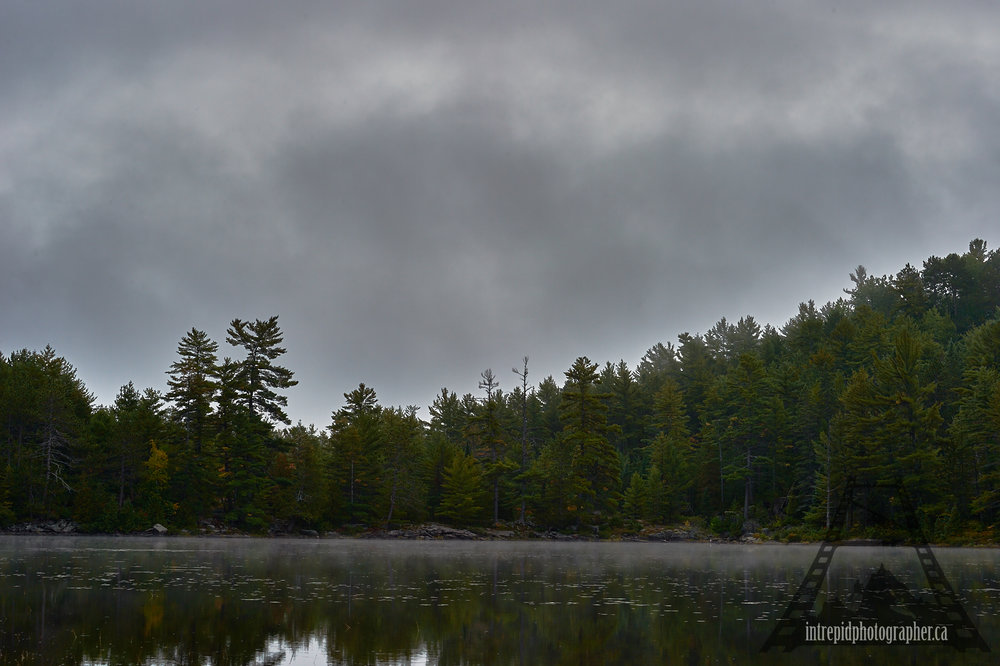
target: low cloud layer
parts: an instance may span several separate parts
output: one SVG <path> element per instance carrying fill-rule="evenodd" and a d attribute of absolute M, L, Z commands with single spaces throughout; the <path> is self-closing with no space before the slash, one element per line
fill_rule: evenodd
<path fill-rule="evenodd" d="M 965 247 L 974 236 L 1000 243 L 991 232 L 1000 211 L 1000 138 L 994 120 L 1000 110 L 998 11 L 985 4 L 844 3 L 809 9 L 798 3 L 546 3 L 313 3 L 225 2 L 145 6 L 108 2 L 7 3 L 0 11 L 0 220 L 0 351 L 53 344 L 105 404 L 125 382 L 162 389 L 179 339 L 194 325 L 223 344 L 228 321 L 279 316 L 298 386 L 289 392 L 289 415 L 321 426 L 361 380 L 375 387 L 383 403 L 427 405 L 441 387 L 475 393 L 480 371 L 491 366 L 510 389 L 517 380 L 508 370 L 528 354 L 532 380 L 561 375 L 578 355 L 633 364 L 655 343 L 747 314 L 780 327 L 805 299 L 835 300 L 859 262 L 876 275 Z"/>

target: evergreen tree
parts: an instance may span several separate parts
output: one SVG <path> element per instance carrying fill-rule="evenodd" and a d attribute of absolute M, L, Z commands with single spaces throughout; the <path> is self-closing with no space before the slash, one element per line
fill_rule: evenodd
<path fill-rule="evenodd" d="M 735 336 L 735 327 L 729 323 L 725 317 L 722 317 L 704 336 L 703 340 L 710 354 L 717 364 L 721 366 L 726 366 L 733 358 L 733 352 L 732 343 Z"/>
<path fill-rule="evenodd" d="M 119 511 L 117 498 L 112 490 L 114 482 L 109 450 L 115 435 L 116 425 L 114 414 L 109 407 L 101 406 L 92 413 L 80 442 L 81 473 L 77 476 L 73 504 L 73 519 L 80 524 L 83 529 L 104 532 L 119 531 L 118 518 Z"/>
<path fill-rule="evenodd" d="M 218 389 L 217 344 L 202 331 L 192 328 L 180 341 L 177 352 L 180 358 L 171 365 L 167 384 L 170 389 L 164 397 L 174 403 L 174 416 L 184 427 L 187 439 L 196 456 L 201 456 L 208 435 L 213 402 Z"/>
<path fill-rule="evenodd" d="M 722 482 L 734 482 L 743 489 L 742 503 L 743 521 L 749 520 L 755 490 L 763 468 L 771 462 L 773 445 L 766 423 L 767 414 L 771 406 L 764 367 L 759 358 L 753 354 L 744 354 L 740 358 L 737 366 L 720 382 L 706 412 L 713 423 L 711 434 L 719 451 Z"/>
<path fill-rule="evenodd" d="M 798 314 L 782 327 L 781 331 L 792 354 L 796 355 L 801 358 L 807 358 L 815 352 L 821 343 L 823 336 L 823 320 L 814 303 L 811 299 L 808 303 L 800 303 Z"/>
<path fill-rule="evenodd" d="M 638 384 L 634 375 L 623 359 L 616 364 L 608 363 L 602 371 L 598 387 L 599 391 L 607 395 L 605 400 L 607 407 L 608 434 L 623 461 L 624 475 L 630 476 L 631 471 L 641 468 L 639 452 L 644 439 L 644 416 L 642 412 Z"/>
<path fill-rule="evenodd" d="M 859 265 L 856 272 L 850 274 L 850 278 L 856 285 L 854 289 L 844 289 L 845 293 L 851 296 L 851 303 L 855 308 L 865 306 L 882 315 L 888 317 L 898 310 L 902 304 L 900 296 L 891 280 L 885 275 L 878 277 L 868 275 L 865 267 Z"/>
<path fill-rule="evenodd" d="M 552 376 L 547 376 L 537 387 L 536 394 L 539 404 L 539 422 L 538 427 L 540 439 L 544 442 L 551 441 L 561 432 L 560 410 L 562 395 L 559 387 Z"/>
<path fill-rule="evenodd" d="M 675 377 L 680 370 L 677 351 L 672 343 L 657 343 L 644 354 L 637 367 L 638 382 L 645 387 L 653 383 L 652 388 L 658 390 L 660 383 L 668 377 Z"/>
<path fill-rule="evenodd" d="M 432 518 L 436 518 L 441 507 L 444 494 L 445 471 L 453 462 L 457 456 L 464 455 L 458 445 L 449 441 L 440 430 L 429 429 L 424 440 L 424 453 L 422 475 L 422 482 L 426 490 L 426 509 Z"/>
<path fill-rule="evenodd" d="M 953 487 L 962 505 L 970 508 L 973 513 L 981 516 L 990 524 L 995 523 L 1000 507 L 1000 372 L 996 367 L 980 366 L 966 371 L 964 384 L 960 390 L 959 410 L 949 429 L 955 449 L 948 470 L 966 473 L 957 475 Z M 965 479 L 972 483 L 961 483 Z"/>
<path fill-rule="evenodd" d="M 490 368 L 481 373 L 480 388 L 485 390 L 486 395 L 479 405 L 479 413 L 476 418 L 480 452 L 480 456 L 483 460 L 482 468 L 491 488 L 493 524 L 499 523 L 501 478 L 509 471 L 509 466 L 505 464 L 504 455 L 507 444 L 502 435 L 500 421 L 500 410 L 503 403 L 498 381 Z"/>
<path fill-rule="evenodd" d="M 283 409 L 287 404 L 287 396 L 277 394 L 275 390 L 286 389 L 298 384 L 297 380 L 292 380 L 293 372 L 272 362 L 287 351 L 280 346 L 283 336 L 277 323 L 278 317 L 273 315 L 268 321 L 257 320 L 251 323 L 233 319 L 227 333 L 227 342 L 231 345 L 244 348 L 248 356 L 240 364 L 236 376 L 244 405 L 252 416 L 271 419 L 287 424 L 291 423 Z"/>
<path fill-rule="evenodd" d="M 381 492 L 380 499 L 386 528 L 391 525 L 394 517 L 416 518 L 422 515 L 423 501 L 420 473 L 422 442 L 422 427 L 416 416 L 416 407 L 410 406 L 405 409 L 395 408 L 383 410 L 381 419 L 382 467 Z"/>
<path fill-rule="evenodd" d="M 899 312 L 914 319 L 920 319 L 928 309 L 928 301 L 921 276 L 919 271 L 908 263 L 896 275 L 893 281 L 893 286 L 899 297 Z"/>
<path fill-rule="evenodd" d="M 326 480 L 322 471 L 327 466 L 326 455 L 327 450 L 325 437 L 312 426 L 306 427 L 301 422 L 279 433 L 282 444 L 272 459 L 269 477 L 271 486 L 268 492 L 269 512 L 272 517 L 285 523 L 303 526 L 318 526 L 325 518 L 325 508 L 328 504 Z"/>
<path fill-rule="evenodd" d="M 578 474 L 572 473 L 574 460 L 574 451 L 563 438 L 555 438 L 544 444 L 537 458 L 532 461 L 527 474 L 528 502 L 535 523 L 546 526 L 561 528 L 580 523 L 580 507 L 578 503 L 581 490 Z"/>
<path fill-rule="evenodd" d="M 775 429 L 774 446 L 770 472 L 773 498 L 771 510 L 776 520 L 791 520 L 793 516 L 800 518 L 814 503 L 817 467 L 821 461 L 817 459 L 816 444 L 822 433 L 826 432 L 836 404 L 836 394 L 830 373 L 816 371 L 816 366 L 801 367 L 785 362 L 768 368 L 768 380 L 772 394 L 771 427 Z"/>
<path fill-rule="evenodd" d="M 133 504 L 136 498 L 135 490 L 142 471 L 142 466 L 149 456 L 151 447 L 162 431 L 162 416 L 160 410 L 160 397 L 152 388 L 141 394 L 130 381 L 120 389 L 112 409 L 115 420 L 115 427 L 109 450 L 109 462 L 115 486 L 118 506 L 120 510 L 128 503 Z"/>
<path fill-rule="evenodd" d="M 218 453 L 216 449 L 216 422 L 213 417 L 213 404 L 218 397 L 220 370 L 216 354 L 219 346 L 202 331 L 192 328 L 181 340 L 177 348 L 178 358 L 167 372 L 169 390 L 164 398 L 173 402 L 172 418 L 183 430 L 183 445 L 178 447 L 173 464 L 176 468 L 175 481 L 183 508 L 181 522 L 191 524 L 211 512 L 217 490 Z M 227 383 L 233 388 L 234 379 L 230 376 Z"/>
<path fill-rule="evenodd" d="M 620 500 L 621 472 L 620 458 L 607 439 L 606 410 L 602 395 L 596 391 L 597 365 L 585 357 L 579 357 L 565 374 L 567 381 L 562 395 L 561 416 L 563 423 L 562 444 L 570 453 L 573 496 L 572 500 L 578 508 L 580 519 L 587 521 L 606 521 L 615 514 Z"/>
<path fill-rule="evenodd" d="M 486 494 L 484 487 L 484 480 L 478 465 L 472 457 L 464 454 L 457 454 L 444 470 L 441 504 L 437 515 L 450 522 L 461 525 L 466 525 L 478 522 L 482 519 Z"/>
<path fill-rule="evenodd" d="M 941 419 L 940 405 L 930 400 L 935 388 L 934 383 L 923 376 L 921 356 L 925 344 L 906 327 L 895 335 L 892 353 L 876 360 L 872 375 L 863 369 L 854 374 L 841 397 L 842 409 L 832 424 L 834 435 L 844 445 L 840 456 L 834 455 L 838 469 L 832 470 L 843 480 L 848 474 L 861 483 L 894 485 L 902 483 L 907 492 L 928 516 L 936 510 L 941 499 L 939 454 Z M 884 516 L 893 517 L 894 509 L 886 493 L 876 493 L 866 498 L 870 508 Z"/>
<path fill-rule="evenodd" d="M 0 529 L 5 528 L 15 521 L 16 517 L 13 506 L 12 497 L 12 487 L 11 478 L 13 475 L 13 469 L 9 464 L 0 469 Z"/>
<path fill-rule="evenodd" d="M 42 409 L 41 393 L 44 382 L 43 362 L 39 354 L 23 349 L 12 354 L 4 366 L 4 405 L 1 414 L 5 431 L 4 444 L 4 462 L 13 470 L 10 477 L 13 509 L 17 517 L 28 517 L 36 508 L 37 490 L 40 486 L 41 475 L 37 457 L 34 453 L 34 443 L 40 428 Z"/>
<path fill-rule="evenodd" d="M 738 360 L 742 355 L 756 353 L 759 351 L 762 332 L 760 325 L 756 322 L 753 316 L 748 315 L 741 318 L 733 328 L 731 332 L 729 345 L 731 350 L 731 354 Z"/>
<path fill-rule="evenodd" d="M 1000 304 L 1000 255 L 995 251 L 987 251 L 986 241 L 975 239 L 969 243 L 969 251 L 962 255 L 952 253 L 943 258 L 932 256 L 924 262 L 921 276 L 929 303 L 951 317 L 961 334 L 988 319 Z"/>
<path fill-rule="evenodd" d="M 649 493 L 648 480 L 644 478 L 639 472 L 635 472 L 631 475 L 629 483 L 623 496 L 623 515 L 627 518 L 634 520 L 647 517 L 650 513 L 649 504 Z"/>
<path fill-rule="evenodd" d="M 521 380 L 520 390 L 517 394 L 517 401 L 520 412 L 520 451 L 517 481 L 519 498 L 519 515 L 518 522 L 523 525 L 526 523 L 527 499 L 527 478 L 529 455 L 528 447 L 529 425 L 529 419 L 528 362 L 529 358 L 524 356 L 522 369 L 512 368 L 512 370 Z"/>
<path fill-rule="evenodd" d="M 676 519 L 682 507 L 687 504 L 687 494 L 694 480 L 691 474 L 691 467 L 693 454 L 687 422 L 687 417 L 682 395 L 676 382 L 670 379 L 662 387 L 655 398 L 652 429 L 655 434 L 645 449 L 650 464 L 643 482 L 645 509 L 643 517 L 663 524 Z"/>
<path fill-rule="evenodd" d="M 222 463 L 225 506 L 230 520 L 253 529 L 263 529 L 267 526 L 266 491 L 270 482 L 268 475 L 274 452 L 268 448 L 276 448 L 281 442 L 273 436 L 271 422 L 291 423 L 282 408 L 287 405 L 287 397 L 275 391 L 297 385 L 291 371 L 272 362 L 287 351 L 280 345 L 283 339 L 276 315 L 265 321 L 257 320 L 251 324 L 235 318 L 227 332 L 227 343 L 245 349 L 246 358 L 237 364 L 228 360 L 220 366 L 219 413 L 227 412 L 232 426 L 220 429 L 219 438 Z"/>
<path fill-rule="evenodd" d="M 242 375 L 245 365 L 226 357 L 219 366 L 219 388 L 215 418 L 216 428 L 215 449 L 218 461 L 218 478 L 221 508 L 227 521 L 253 529 L 266 528 L 266 514 L 263 493 L 266 487 L 269 462 L 266 440 L 270 435 L 270 427 L 251 412 L 246 399 L 246 389 Z"/>
<path fill-rule="evenodd" d="M 465 423 L 465 415 L 461 402 L 455 392 L 449 392 L 446 388 L 442 388 L 439 395 L 435 397 L 429 410 L 431 416 L 430 427 L 430 432 L 439 432 L 449 442 L 456 445 L 460 444 L 463 438 Z"/>
<path fill-rule="evenodd" d="M 362 383 L 355 390 L 344 394 L 346 405 L 333 414 L 333 422 L 330 427 L 331 449 L 329 468 L 329 480 L 333 514 L 336 520 L 351 524 L 375 519 L 376 504 L 382 460 L 380 429 L 383 409 L 379 406 L 375 390 Z"/>
<path fill-rule="evenodd" d="M 13 371 L 19 390 L 24 390 L 28 402 L 22 415 L 31 447 L 24 451 L 28 459 L 21 458 L 22 468 L 28 473 L 29 501 L 34 496 L 39 502 L 31 507 L 45 516 L 54 516 L 62 510 L 61 503 L 68 499 L 71 475 L 76 462 L 73 451 L 80 433 L 90 415 L 93 397 L 76 376 L 76 370 L 63 358 L 57 356 L 50 345 L 40 353 L 25 351 L 15 355 L 11 362 L 23 366 L 23 372 Z"/>
<path fill-rule="evenodd" d="M 954 450 L 949 457 L 949 468 L 954 474 L 953 487 L 961 505 L 991 524 L 995 522 L 1000 511 L 1000 319 L 995 318 L 969 331 L 963 338 L 964 356 L 962 363 L 964 369 L 961 385 L 955 389 L 959 397 L 957 413 L 949 429 Z"/>
<path fill-rule="evenodd" d="M 689 411 L 689 425 L 693 430 L 697 428 L 698 419 L 697 408 L 703 404 L 721 369 L 713 358 L 703 338 L 698 335 L 693 336 L 686 332 L 678 336 L 679 343 L 678 352 L 680 368 L 677 378 L 678 383 L 686 398 Z"/>

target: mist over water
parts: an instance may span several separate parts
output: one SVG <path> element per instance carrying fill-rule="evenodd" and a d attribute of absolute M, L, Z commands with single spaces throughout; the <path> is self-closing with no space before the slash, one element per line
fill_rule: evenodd
<path fill-rule="evenodd" d="M 772 545 L 421 541 L 56 537 L 1 537 L 0 542 L 0 660 L 4 663 L 182 663 L 186 664 L 465 663 L 846 663 L 990 663 L 994 655 L 929 646 L 801 647 L 789 653 L 759 651 L 817 553 L 818 545 Z M 941 566 L 982 635 L 994 650 L 1000 645 L 1000 552 L 990 549 L 936 549 Z M 836 594 L 846 594 L 883 564 L 916 595 L 930 598 L 918 560 L 912 548 L 839 548 L 826 581 Z M 816 606 L 825 602 L 825 585 Z"/>

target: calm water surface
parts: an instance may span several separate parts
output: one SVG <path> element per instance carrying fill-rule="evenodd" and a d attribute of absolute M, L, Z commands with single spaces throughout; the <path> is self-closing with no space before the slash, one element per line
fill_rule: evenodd
<path fill-rule="evenodd" d="M 81 664 L 646 664 L 773 664 L 980 664 L 1000 661 L 1000 551 L 989 549 L 935 549 L 940 565 L 993 653 L 934 646 L 800 647 L 789 653 L 759 651 L 815 556 L 819 546 L 613 543 L 489 542 L 57 537 L 0 537 L 0 663 Z M 842 548 L 837 551 L 817 607 L 829 591 L 846 597 L 882 564 L 918 598 L 932 599 L 913 548 Z"/>

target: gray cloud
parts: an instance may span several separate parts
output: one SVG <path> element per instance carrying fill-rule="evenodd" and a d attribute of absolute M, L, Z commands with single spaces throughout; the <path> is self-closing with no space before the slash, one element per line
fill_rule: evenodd
<path fill-rule="evenodd" d="M 441 386 L 475 393 L 479 372 L 490 366 L 512 387 L 507 371 L 527 353 L 533 380 L 564 371 L 576 356 L 634 363 L 654 343 L 747 314 L 780 327 L 804 299 L 835 300 L 858 262 L 877 275 L 989 237 L 1000 206 L 997 183 L 1000 40 L 991 29 L 998 11 L 987 5 L 841 3 L 814 9 L 795 3 L 617 3 L 397 3 L 223 2 L 145 6 L 108 1 L 97 3 L 9 3 L 0 10 L 0 219 L 0 351 L 52 344 L 72 361 L 103 403 L 127 380 L 161 389 L 178 340 L 193 325 L 223 342 L 229 319 L 279 316 L 299 386 L 290 391 L 290 415 L 322 426 L 358 381 L 373 384 L 386 404 L 428 403 Z"/>

